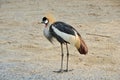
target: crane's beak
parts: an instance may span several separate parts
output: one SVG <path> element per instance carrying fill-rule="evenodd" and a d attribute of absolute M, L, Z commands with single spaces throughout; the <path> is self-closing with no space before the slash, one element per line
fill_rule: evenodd
<path fill-rule="evenodd" d="M 43 22 L 42 20 L 41 24 L 45 23 Z"/>
<path fill-rule="evenodd" d="M 43 24 L 45 22 L 38 22 L 38 24 Z"/>

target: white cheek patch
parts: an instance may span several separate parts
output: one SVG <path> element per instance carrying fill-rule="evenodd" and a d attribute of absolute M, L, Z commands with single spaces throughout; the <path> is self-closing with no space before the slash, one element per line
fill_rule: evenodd
<path fill-rule="evenodd" d="M 46 20 L 45 23 L 46 25 L 48 22 L 48 20 Z"/>

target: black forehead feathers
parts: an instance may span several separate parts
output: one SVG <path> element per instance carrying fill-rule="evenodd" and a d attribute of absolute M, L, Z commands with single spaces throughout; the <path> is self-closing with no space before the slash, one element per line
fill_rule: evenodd
<path fill-rule="evenodd" d="M 45 18 L 44 16 L 42 20 L 44 21 L 47 20 L 46 16 Z"/>

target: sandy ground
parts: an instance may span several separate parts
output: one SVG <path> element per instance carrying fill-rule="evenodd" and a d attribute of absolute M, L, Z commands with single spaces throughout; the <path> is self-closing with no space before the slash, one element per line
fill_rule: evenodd
<path fill-rule="evenodd" d="M 0 0 L 0 80 L 120 80 L 120 0 Z M 43 31 L 44 25 L 37 24 L 47 12 L 52 12 L 56 18 L 56 20 L 64 21 L 70 24 L 76 28 L 82 36 L 88 46 L 89 50 L 88 54 L 84 56 L 79 54 L 73 46 L 69 46 L 70 51 L 69 70 L 73 69 L 73 71 L 61 73 L 52 72 L 60 69 L 60 45 L 56 41 L 54 46 L 43 36 Z M 64 61 L 64 68 L 65 70 L 66 59 L 66 55 Z"/>

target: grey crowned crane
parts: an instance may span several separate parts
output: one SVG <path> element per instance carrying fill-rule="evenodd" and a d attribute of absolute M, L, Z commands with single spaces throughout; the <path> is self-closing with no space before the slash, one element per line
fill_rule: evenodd
<path fill-rule="evenodd" d="M 59 43 L 60 43 L 61 47 L 61 54 L 62 52 L 61 59 L 61 67 L 60 71 L 57 72 L 61 72 L 65 71 L 68 72 L 68 65 L 69 55 L 68 44 L 71 44 L 75 46 L 80 54 L 85 54 L 83 55 L 87 54 L 88 50 L 88 49 L 80 34 L 79 34 L 77 30 L 70 25 L 60 21 L 56 21 L 56 22 L 51 20 L 49 17 L 44 17 L 43 16 L 42 21 L 41 23 L 45 24 L 45 27 L 43 32 L 45 37 L 52 43 L 53 43 L 53 39 L 51 38 L 56 38 Z M 63 49 L 63 44 L 67 45 L 66 46 L 67 52 L 67 61 L 66 70 L 63 70 L 63 56 L 64 58 Z"/>

